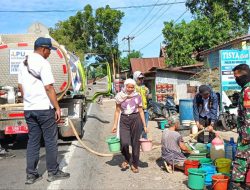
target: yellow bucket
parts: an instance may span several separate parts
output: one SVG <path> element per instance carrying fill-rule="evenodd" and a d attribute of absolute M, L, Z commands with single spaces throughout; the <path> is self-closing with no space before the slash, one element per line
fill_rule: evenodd
<path fill-rule="evenodd" d="M 219 158 L 215 160 L 215 166 L 217 167 L 217 171 L 220 173 L 230 173 L 231 165 L 232 162 L 231 159 L 223 158 Z"/>

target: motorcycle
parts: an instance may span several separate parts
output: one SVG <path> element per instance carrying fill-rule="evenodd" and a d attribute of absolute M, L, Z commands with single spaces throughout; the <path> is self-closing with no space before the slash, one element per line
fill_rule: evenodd
<path fill-rule="evenodd" d="M 173 115 L 176 115 L 177 113 L 177 111 L 176 106 L 174 102 L 174 98 L 171 96 L 167 96 L 166 99 L 165 105 L 161 103 L 155 102 L 151 99 L 149 100 L 148 104 L 148 108 L 149 118 L 150 120 L 154 120 L 156 118 L 167 118 Z"/>
<path fill-rule="evenodd" d="M 236 92 L 232 95 L 227 97 L 231 100 L 232 104 L 231 104 L 228 106 L 224 106 L 225 111 L 224 111 L 220 113 L 218 121 L 219 121 L 224 130 L 229 131 L 235 129 L 237 126 L 237 106 L 239 97 L 239 93 Z"/>

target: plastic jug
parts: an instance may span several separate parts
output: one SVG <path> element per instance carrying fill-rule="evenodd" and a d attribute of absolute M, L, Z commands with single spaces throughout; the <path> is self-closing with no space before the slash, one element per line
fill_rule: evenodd
<path fill-rule="evenodd" d="M 224 142 L 219 136 L 217 132 L 216 135 L 216 137 L 212 140 L 211 144 L 210 153 L 210 157 L 213 161 L 214 160 L 218 158 L 223 158 L 225 157 L 225 153 Z"/>
<path fill-rule="evenodd" d="M 225 148 L 225 157 L 229 159 L 234 160 L 235 158 L 235 156 L 237 145 L 238 144 L 234 143 L 234 139 L 235 138 L 231 137 L 229 143 L 226 143 Z"/>
<path fill-rule="evenodd" d="M 190 125 L 192 134 L 197 134 L 198 132 L 198 128 L 195 122 L 191 122 L 191 124 Z"/>

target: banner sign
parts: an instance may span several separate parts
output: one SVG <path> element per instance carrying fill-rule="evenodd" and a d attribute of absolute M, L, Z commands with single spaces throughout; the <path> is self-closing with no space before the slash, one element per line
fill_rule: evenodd
<path fill-rule="evenodd" d="M 236 66 L 240 64 L 248 64 L 250 67 L 250 50 L 221 50 L 220 53 L 220 65 L 221 85 L 221 89 L 222 91 L 235 90 L 239 90 L 241 89 L 240 85 L 239 87 L 235 81 L 235 80 L 232 69 Z"/>

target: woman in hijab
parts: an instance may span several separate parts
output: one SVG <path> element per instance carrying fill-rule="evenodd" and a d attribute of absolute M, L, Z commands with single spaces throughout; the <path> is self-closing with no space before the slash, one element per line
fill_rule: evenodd
<path fill-rule="evenodd" d="M 129 168 L 130 158 L 131 156 L 129 152 L 129 145 L 133 146 L 132 147 L 132 159 L 131 170 L 135 173 L 139 173 L 138 166 L 140 150 L 140 145 L 139 141 L 142 131 L 142 126 L 144 127 L 144 131 L 148 132 L 147 131 L 144 114 L 142 107 L 142 100 L 139 94 L 135 92 L 135 88 L 136 82 L 132 79 L 127 79 L 124 83 L 124 89 L 116 95 L 115 99 L 116 101 L 116 108 L 114 116 L 114 124 L 112 130 L 113 134 L 117 131 L 118 119 L 121 112 L 120 121 L 120 134 L 121 152 L 125 158 L 121 165 L 122 170 L 126 170 Z"/>
<path fill-rule="evenodd" d="M 172 168 L 171 166 L 177 167 L 179 169 L 184 170 L 184 161 L 187 159 L 183 153 L 184 152 L 191 154 L 189 153 L 193 152 L 189 150 L 185 144 L 181 135 L 176 131 L 179 127 L 179 120 L 178 116 L 172 116 L 168 118 L 168 122 L 169 128 L 164 130 L 162 136 L 162 156 L 166 170 L 170 173 L 172 173 Z"/>

